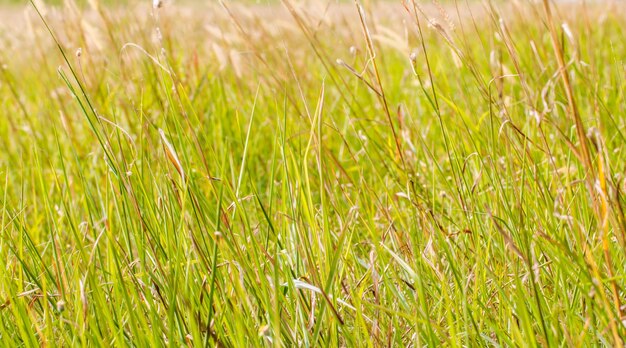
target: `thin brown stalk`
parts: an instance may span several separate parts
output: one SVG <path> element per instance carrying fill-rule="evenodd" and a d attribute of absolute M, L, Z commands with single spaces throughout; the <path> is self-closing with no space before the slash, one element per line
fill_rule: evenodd
<path fill-rule="evenodd" d="M 355 4 L 358 12 L 361 25 L 366 42 L 367 47 L 374 71 L 374 74 L 380 95 L 381 102 L 382 102 L 387 119 L 392 132 L 398 154 L 402 163 L 402 167 L 406 169 L 404 157 L 401 148 L 400 141 L 394 126 L 386 97 L 381 80 L 373 43 L 369 30 L 365 21 L 363 7 L 359 4 L 358 0 L 355 0 Z"/>
<path fill-rule="evenodd" d="M 601 225 L 602 246 L 609 276 L 613 275 L 611 264 L 611 260 L 609 252 L 609 239 L 607 194 L 604 163 L 600 153 L 598 167 L 598 178 L 600 182 L 600 196 L 597 200 L 594 190 L 595 175 L 587 138 L 584 125 L 579 112 L 574 95 L 563 53 L 559 44 L 558 35 L 555 27 L 549 2 L 549 0 L 543 0 L 543 7 L 546 15 L 547 23 L 550 32 L 552 44 L 557 61 L 562 82 L 568 102 L 569 115 L 575 124 L 578 138 L 580 143 L 580 147 L 579 151 L 586 171 L 586 178 L 597 216 Z M 614 279 L 611 282 L 613 301 L 616 311 L 618 317 L 610 321 L 610 326 L 614 341 L 614 346 L 622 346 L 622 341 L 619 333 L 617 324 L 620 320 L 621 307 L 619 297 L 619 293 L 617 285 Z M 598 268 L 592 257 L 588 257 L 596 277 L 600 276 Z M 602 298 L 608 308 L 609 306 L 604 291 L 600 291 Z"/>
<path fill-rule="evenodd" d="M 587 171 L 588 181 L 593 182 L 594 175 L 592 162 L 586 135 L 585 134 L 585 128 L 577 106 L 564 57 L 559 44 L 558 34 L 554 25 L 552 14 L 548 0 L 544 0 L 543 4 L 551 37 L 552 44 L 557 61 L 560 74 L 565 91 L 568 103 L 568 109 L 570 118 L 574 121 L 578 138 L 580 143 L 580 151 L 584 166 Z"/>

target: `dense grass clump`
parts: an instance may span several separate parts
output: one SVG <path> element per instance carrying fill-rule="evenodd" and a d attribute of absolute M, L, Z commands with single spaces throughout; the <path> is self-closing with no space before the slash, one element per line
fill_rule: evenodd
<path fill-rule="evenodd" d="M 7 346 L 548 346 L 622 346 L 625 340 L 626 210 L 624 192 L 626 105 L 624 7 L 618 3 L 561 7 L 547 1 L 445 3 L 413 1 L 347 3 L 285 0 L 273 5 L 243 5 L 229 1 L 213 5 L 163 3 L 117 8 L 90 1 L 87 7 L 69 1 L 57 7 L 35 2 L 0 24 L 0 300 L 0 341 Z"/>

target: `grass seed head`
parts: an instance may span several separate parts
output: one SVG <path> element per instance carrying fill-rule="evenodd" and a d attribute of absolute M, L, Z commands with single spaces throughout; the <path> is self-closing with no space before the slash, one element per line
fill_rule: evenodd
<path fill-rule="evenodd" d="M 175 151 L 173 146 L 171 144 L 167 139 L 163 130 L 159 128 L 159 132 L 163 146 L 164 151 L 167 158 L 173 165 L 181 177 L 182 181 L 185 182 L 185 173 L 183 169 L 180 161 Z"/>
<path fill-rule="evenodd" d="M 59 300 L 56 304 L 56 308 L 59 313 L 63 312 L 65 309 L 66 302 L 63 300 Z"/>

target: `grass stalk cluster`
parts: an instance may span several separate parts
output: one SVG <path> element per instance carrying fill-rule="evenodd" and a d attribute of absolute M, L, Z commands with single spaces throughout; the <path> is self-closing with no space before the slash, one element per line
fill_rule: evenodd
<path fill-rule="evenodd" d="M 626 73 L 625 6 L 618 3 L 558 5 L 550 1 L 429 1 L 353 2 L 285 0 L 257 6 L 228 1 L 201 5 L 158 2 L 118 8 L 92 0 L 85 7 L 68 0 L 54 7 L 35 1 L 0 26 L 0 245 L 0 340 L 4 346 L 218 346 L 222 347 L 283 346 L 548 346 L 623 346 L 626 341 L 626 212 L 625 183 Z"/>

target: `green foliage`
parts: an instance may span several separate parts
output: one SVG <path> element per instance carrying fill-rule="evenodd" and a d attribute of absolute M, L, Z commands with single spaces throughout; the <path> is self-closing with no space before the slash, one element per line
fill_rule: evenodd
<path fill-rule="evenodd" d="M 191 7 L 168 3 L 158 10 L 142 5 L 123 10 L 91 5 L 83 8 L 67 1 L 63 7 L 30 8 L 23 30 L 3 28 L 0 38 L 0 92 L 0 252 L 0 341 L 7 346 L 440 346 L 620 346 L 626 331 L 622 323 L 626 257 L 623 181 L 625 109 L 624 20 L 617 7 L 553 8 L 549 14 L 541 4 L 501 5 L 414 6 L 410 3 L 368 4 L 361 14 L 352 3 L 301 6 L 287 0 L 280 5 L 253 7 L 229 3 Z"/>

